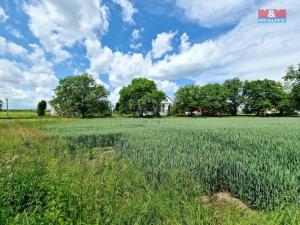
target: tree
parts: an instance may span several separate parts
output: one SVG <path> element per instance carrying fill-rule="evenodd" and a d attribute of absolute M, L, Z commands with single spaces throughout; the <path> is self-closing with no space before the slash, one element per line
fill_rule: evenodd
<path fill-rule="evenodd" d="M 220 84 L 208 84 L 200 88 L 200 104 L 202 108 L 206 110 L 209 115 L 216 115 L 219 113 L 224 113 L 228 111 L 228 105 L 226 101 L 227 95 L 225 94 L 227 94 L 226 90 L 224 86 Z"/>
<path fill-rule="evenodd" d="M 121 114 L 131 114 L 137 116 L 142 116 L 146 113 L 150 113 L 154 115 L 159 115 L 161 102 L 167 97 L 163 92 L 158 90 L 156 85 L 154 81 L 149 80 L 145 78 L 137 78 L 132 80 L 131 84 L 121 89 L 119 103 L 118 107 Z"/>
<path fill-rule="evenodd" d="M 59 81 L 59 84 L 55 90 L 56 97 L 51 101 L 51 105 L 54 106 L 59 115 L 74 116 L 80 116 L 83 118 L 88 117 L 108 115 L 111 113 L 111 107 L 110 103 L 108 99 L 109 92 L 105 90 L 104 86 L 97 84 L 91 75 L 86 73 L 78 76 L 73 76 L 67 77 Z"/>
<path fill-rule="evenodd" d="M 279 104 L 284 98 L 284 89 L 281 83 L 272 80 L 268 80 L 266 79 L 264 80 L 246 81 L 244 87 L 243 93 L 245 100 L 245 106 L 244 111 L 247 113 L 254 113 L 258 115 L 262 114 L 263 112 L 264 114 L 267 109 L 278 109 L 279 105 Z"/>
<path fill-rule="evenodd" d="M 287 88 L 291 95 L 291 99 L 293 103 L 293 107 L 296 109 L 300 109 L 300 63 L 297 70 L 294 66 L 292 66 L 288 67 L 287 73 L 284 79 L 286 83 Z"/>
<path fill-rule="evenodd" d="M 227 100 L 228 105 L 228 109 L 231 114 L 235 116 L 237 115 L 238 109 L 241 105 L 243 102 L 243 82 L 238 78 L 233 78 L 235 79 L 227 80 L 226 80 L 224 84 L 225 92 Z"/>
<path fill-rule="evenodd" d="M 3 103 L 3 102 L 0 98 L 0 111 L 2 111 Z"/>
<path fill-rule="evenodd" d="M 38 103 L 37 108 L 37 112 L 38 116 L 45 116 L 45 111 L 47 107 L 47 102 L 44 100 L 42 100 Z"/>
<path fill-rule="evenodd" d="M 199 108 L 200 100 L 200 87 L 196 85 L 188 85 L 183 87 L 182 87 L 176 92 L 175 96 L 174 111 L 177 113 L 184 113 L 189 112 L 191 116 L 193 116 L 193 112 Z"/>
<path fill-rule="evenodd" d="M 277 107 L 280 112 L 280 115 L 283 116 L 285 114 L 292 114 L 294 110 L 294 106 L 292 97 L 290 93 L 285 93 L 284 91 L 283 96 L 283 97 L 280 102 L 279 102 Z"/>

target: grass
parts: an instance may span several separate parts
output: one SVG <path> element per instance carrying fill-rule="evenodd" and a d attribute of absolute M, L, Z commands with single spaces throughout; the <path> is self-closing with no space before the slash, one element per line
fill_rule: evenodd
<path fill-rule="evenodd" d="M 229 224 L 300 224 L 300 211 L 296 203 L 283 202 L 272 210 L 249 211 L 227 203 L 203 202 L 202 197 L 208 193 L 207 183 L 199 178 L 199 171 L 191 177 L 192 171 L 187 162 L 196 156 L 192 152 L 202 148 L 199 143 L 209 140 L 204 148 L 212 155 L 211 160 L 218 155 L 212 151 L 223 148 L 224 160 L 231 162 L 245 158 L 245 153 L 240 151 L 240 147 L 245 147 L 244 143 L 250 145 L 247 151 L 255 146 L 261 148 L 261 158 L 272 155 L 274 151 L 266 155 L 265 150 L 269 151 L 285 142 L 285 154 L 299 145 L 298 132 L 299 122 L 295 119 L 224 118 L 220 119 L 181 119 L 134 120 L 130 119 L 94 119 L 90 120 L 56 119 L 37 120 L 39 119 L 0 121 L 0 224 Z M 232 146 L 242 154 L 231 159 L 226 151 Z M 231 136 L 239 132 L 240 140 L 232 143 L 225 134 Z M 274 161 L 274 168 L 281 164 L 282 171 L 293 165 L 284 166 L 280 162 Z M 293 154 L 298 155 L 298 148 L 288 154 L 288 159 L 293 159 Z M 203 162 L 208 155 L 201 156 L 203 151 L 196 155 Z M 285 132 L 289 140 L 278 139 Z M 245 166 L 251 165 L 255 167 L 255 163 L 249 164 L 245 160 Z M 258 180 L 264 180 L 264 176 L 258 176 Z M 250 153 L 259 158 L 259 153 Z M 214 171 L 209 169 L 205 176 Z M 297 172 L 296 166 L 292 171 Z M 197 145 L 190 145 L 194 141 Z M 276 160 L 275 156 L 270 160 Z M 279 159 L 285 162 L 285 158 Z"/>
<path fill-rule="evenodd" d="M 2 110 L 4 111 L 0 111 L 0 119 L 8 119 L 6 118 L 13 119 L 23 119 L 38 118 L 38 116 L 36 110 L 9 110 L 8 116 L 7 118 L 7 114 L 6 110 Z M 50 116 L 50 112 L 48 111 L 46 111 L 46 116 Z"/>
<path fill-rule="evenodd" d="M 141 168 L 148 180 L 161 184 L 165 177 L 177 171 L 185 171 L 186 175 L 199 181 L 204 187 L 206 193 L 210 195 L 217 192 L 228 192 L 241 199 L 252 208 L 262 210 L 272 210 L 284 203 L 298 203 L 300 195 L 299 165 L 300 161 L 300 120 L 296 118 L 220 118 L 192 119 L 183 118 L 179 119 L 155 119 L 151 120 L 123 119 L 108 119 L 104 120 L 76 121 L 69 123 L 57 124 L 47 127 L 48 131 L 54 135 L 63 136 L 70 141 L 70 148 L 79 145 L 88 148 L 100 146 L 114 146 L 123 157 L 132 161 Z"/>

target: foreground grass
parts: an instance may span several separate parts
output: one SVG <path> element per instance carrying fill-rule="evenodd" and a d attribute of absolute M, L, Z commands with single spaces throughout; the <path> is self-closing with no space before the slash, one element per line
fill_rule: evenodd
<path fill-rule="evenodd" d="M 43 125 L 49 121 L 30 120 L 25 122 L 11 121 L 0 122 L 0 224 L 229 224 L 299 224 L 300 218 L 300 212 L 298 208 L 291 205 L 284 206 L 280 209 L 272 212 L 257 212 L 245 210 L 226 202 L 216 203 L 203 203 L 202 199 L 203 193 L 199 183 L 185 177 L 183 172 L 179 171 L 168 176 L 158 185 L 148 180 L 142 171 L 128 160 L 124 159 L 111 148 L 98 148 L 86 149 L 79 146 L 73 150 L 63 138 L 50 137 L 35 127 Z"/>
<path fill-rule="evenodd" d="M 182 118 L 160 119 L 127 119 L 75 120 L 68 123 L 59 123 L 46 127 L 48 132 L 59 137 L 63 136 L 70 143 L 70 150 L 80 145 L 85 148 L 113 146 L 121 155 L 140 167 L 147 179 L 159 183 L 164 182 L 165 177 L 171 175 L 177 171 L 185 171 L 185 176 L 196 180 L 203 185 L 205 193 L 209 195 L 220 192 L 228 192 L 241 199 L 253 209 L 262 210 L 273 210 L 285 203 L 299 204 L 300 195 L 299 165 L 300 161 L 300 118 L 242 118 L 230 117 L 228 118 L 208 118 L 198 119 Z"/>

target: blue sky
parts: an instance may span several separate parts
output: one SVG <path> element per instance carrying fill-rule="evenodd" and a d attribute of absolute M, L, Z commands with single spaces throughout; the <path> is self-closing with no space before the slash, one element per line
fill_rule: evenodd
<path fill-rule="evenodd" d="M 289 65 L 300 63 L 300 12 L 300 2 L 296 0 L 234 0 L 230 1 L 222 0 L 209 1 L 205 0 L 85 0 L 0 0 L 0 99 L 10 98 L 11 108 L 35 108 L 37 102 L 42 99 L 50 100 L 54 94 L 53 90 L 57 84 L 58 80 L 67 76 L 87 72 L 93 75 L 97 82 L 103 84 L 111 93 L 110 99 L 114 104 L 118 99 L 118 91 L 135 77 L 145 77 L 156 81 L 158 87 L 172 97 L 179 87 L 186 84 L 195 83 L 200 85 L 219 82 L 235 77 L 245 80 L 266 78 L 280 80 Z M 275 24 L 258 24 L 256 11 L 260 9 L 287 9 L 287 23 Z"/>

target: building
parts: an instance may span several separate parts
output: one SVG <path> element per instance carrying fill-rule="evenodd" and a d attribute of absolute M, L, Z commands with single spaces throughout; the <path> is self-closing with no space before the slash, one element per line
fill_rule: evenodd
<path fill-rule="evenodd" d="M 171 113 L 172 108 L 174 104 L 173 100 L 167 96 L 165 100 L 163 101 L 162 101 L 161 105 L 160 116 L 169 116 Z"/>
<path fill-rule="evenodd" d="M 52 116 L 57 116 L 57 111 L 56 111 L 54 106 L 51 105 L 50 114 Z"/>

